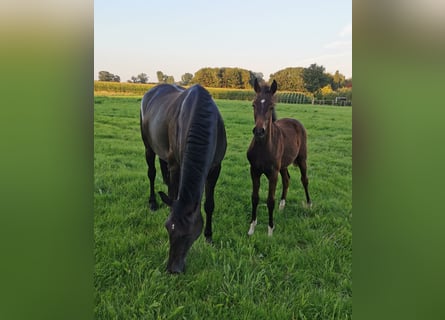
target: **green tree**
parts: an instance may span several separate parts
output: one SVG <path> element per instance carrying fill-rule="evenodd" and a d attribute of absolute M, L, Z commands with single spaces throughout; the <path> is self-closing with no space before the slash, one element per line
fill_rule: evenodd
<path fill-rule="evenodd" d="M 111 81 L 116 82 L 120 82 L 120 76 L 117 75 L 113 75 L 113 80 Z"/>
<path fill-rule="evenodd" d="M 157 71 L 157 76 L 159 84 L 160 83 L 164 83 L 173 84 L 175 81 L 173 76 L 169 76 L 165 74 L 161 71 Z"/>
<path fill-rule="evenodd" d="M 346 80 L 344 75 L 342 74 L 337 70 L 333 76 L 332 79 L 331 85 L 333 90 L 336 90 L 340 88 L 344 87 L 345 81 Z"/>
<path fill-rule="evenodd" d="M 181 76 L 181 85 L 185 85 L 184 86 L 188 85 L 191 81 L 193 77 L 193 74 L 189 73 L 186 73 Z"/>
<path fill-rule="evenodd" d="M 328 73 L 324 73 L 324 74 L 326 77 L 327 85 L 329 85 L 332 89 L 336 90 L 333 88 L 335 88 L 334 81 L 334 76 L 332 74 Z"/>
<path fill-rule="evenodd" d="M 143 73 L 140 73 L 137 77 L 139 81 L 137 82 L 141 83 L 145 83 L 144 84 L 148 82 L 148 78 L 147 74 Z"/>
<path fill-rule="evenodd" d="M 233 88 L 242 89 L 250 87 L 251 76 L 252 72 L 244 69 L 238 68 L 220 68 L 218 74 L 220 82 L 219 87 L 224 88 Z"/>
<path fill-rule="evenodd" d="M 252 81 L 252 80 L 254 77 L 254 76 L 253 72 L 245 69 L 240 69 L 240 79 L 241 77 L 240 87 L 238 88 L 242 89 L 253 88 Z"/>
<path fill-rule="evenodd" d="M 157 78 L 159 83 L 164 83 L 165 79 L 164 80 L 164 75 L 162 71 L 157 71 Z"/>
<path fill-rule="evenodd" d="M 174 78 L 175 77 L 171 76 L 164 75 L 164 83 L 170 84 L 174 84 L 175 82 Z"/>
<path fill-rule="evenodd" d="M 304 68 L 300 67 L 289 67 L 284 69 L 280 70 L 275 73 L 270 75 L 270 80 L 268 81 L 276 80 L 280 89 L 286 91 L 294 91 L 301 92 L 305 91 L 304 83 L 302 75 L 303 75 Z"/>
<path fill-rule="evenodd" d="M 137 77 L 133 76 L 132 75 L 131 80 L 128 80 L 128 82 L 133 83 L 148 83 L 148 78 L 147 74 L 143 73 L 140 73 Z"/>
<path fill-rule="evenodd" d="M 204 86 L 210 87 L 223 88 L 237 88 L 241 89 L 253 87 L 253 83 L 254 77 L 252 72 L 246 69 L 236 68 L 224 67 L 222 68 L 203 68 L 197 71 L 192 79 L 192 83 L 198 83 Z"/>
<path fill-rule="evenodd" d="M 98 76 L 99 81 L 119 82 L 120 82 L 120 77 L 117 75 L 115 75 L 107 71 L 99 71 Z"/>
<path fill-rule="evenodd" d="M 241 69 L 235 68 L 222 68 L 219 70 L 223 70 L 223 72 L 220 72 L 221 81 L 219 82 L 221 83 L 220 87 L 225 88 L 242 88 Z"/>
<path fill-rule="evenodd" d="M 352 88 L 352 78 L 352 77 L 345 80 L 344 87 L 348 88 Z"/>
<path fill-rule="evenodd" d="M 192 83 L 195 84 L 199 83 L 203 86 L 208 87 L 219 87 L 220 85 L 220 81 L 218 75 L 219 68 L 202 68 L 196 72 L 192 80 Z"/>
<path fill-rule="evenodd" d="M 260 84 L 263 80 L 264 82 L 264 74 L 260 72 L 252 72 L 252 76 L 257 79 Z M 251 85 L 252 85 L 253 88 L 253 81 Z"/>
<path fill-rule="evenodd" d="M 316 64 L 311 64 L 309 67 L 304 69 L 302 76 L 304 83 L 304 88 L 309 92 L 313 94 L 314 96 L 319 93 L 320 89 L 328 84 L 329 82 L 328 76 L 325 73 L 325 68 Z"/>
<path fill-rule="evenodd" d="M 217 76 L 219 80 L 219 84 L 218 87 L 223 88 L 227 88 L 229 84 L 228 81 L 228 72 L 227 68 L 220 68 L 217 73 Z"/>

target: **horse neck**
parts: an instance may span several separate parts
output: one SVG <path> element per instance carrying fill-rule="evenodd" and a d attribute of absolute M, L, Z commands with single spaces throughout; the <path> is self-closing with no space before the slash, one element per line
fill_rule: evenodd
<path fill-rule="evenodd" d="M 280 129 L 275 124 L 270 117 L 268 125 L 268 129 L 266 132 L 266 145 L 268 148 L 269 149 L 274 149 L 276 146 L 277 138 L 278 140 L 277 136 L 281 134 Z"/>
<path fill-rule="evenodd" d="M 215 130 L 218 119 L 213 108 L 210 105 L 207 109 L 191 110 L 193 119 L 190 120 L 190 124 L 187 130 L 187 134 L 184 138 L 184 148 L 182 156 L 180 172 L 180 180 L 178 193 L 180 198 L 186 201 L 200 201 L 202 196 L 206 178 L 215 155 L 216 149 L 217 134 Z"/>

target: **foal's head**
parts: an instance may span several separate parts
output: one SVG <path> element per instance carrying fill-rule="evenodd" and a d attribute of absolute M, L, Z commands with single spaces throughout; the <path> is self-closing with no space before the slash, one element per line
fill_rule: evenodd
<path fill-rule="evenodd" d="M 255 125 L 253 132 L 254 135 L 257 140 L 261 140 L 265 138 L 270 123 L 275 120 L 275 113 L 274 109 L 275 103 L 275 99 L 274 95 L 277 90 L 277 84 L 274 79 L 271 86 L 265 85 L 260 86 L 256 78 L 254 84 L 254 88 L 256 95 L 253 102 Z"/>

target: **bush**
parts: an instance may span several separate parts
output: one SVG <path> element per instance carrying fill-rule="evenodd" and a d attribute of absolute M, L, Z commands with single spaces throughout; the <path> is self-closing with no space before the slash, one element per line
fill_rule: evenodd
<path fill-rule="evenodd" d="M 352 88 L 341 88 L 336 91 L 333 91 L 330 87 L 326 86 L 327 87 L 324 87 L 316 97 L 318 101 L 315 102 L 318 104 L 336 104 L 336 98 L 344 98 L 347 100 L 344 102 L 342 102 L 342 105 L 352 105 Z"/>

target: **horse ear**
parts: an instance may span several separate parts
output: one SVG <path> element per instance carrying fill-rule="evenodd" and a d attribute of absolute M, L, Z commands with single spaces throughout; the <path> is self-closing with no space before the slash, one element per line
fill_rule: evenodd
<path fill-rule="evenodd" d="M 256 93 L 260 93 L 261 90 L 260 89 L 259 82 L 258 84 L 258 80 L 259 79 L 255 78 L 254 83 L 254 89 Z"/>
<path fill-rule="evenodd" d="M 277 91 L 277 83 L 274 79 L 270 88 L 270 91 L 272 95 Z"/>
<path fill-rule="evenodd" d="M 162 201 L 170 207 L 172 206 L 173 202 L 172 200 L 168 195 L 161 191 L 159 191 L 159 195 L 160 195 Z"/>

